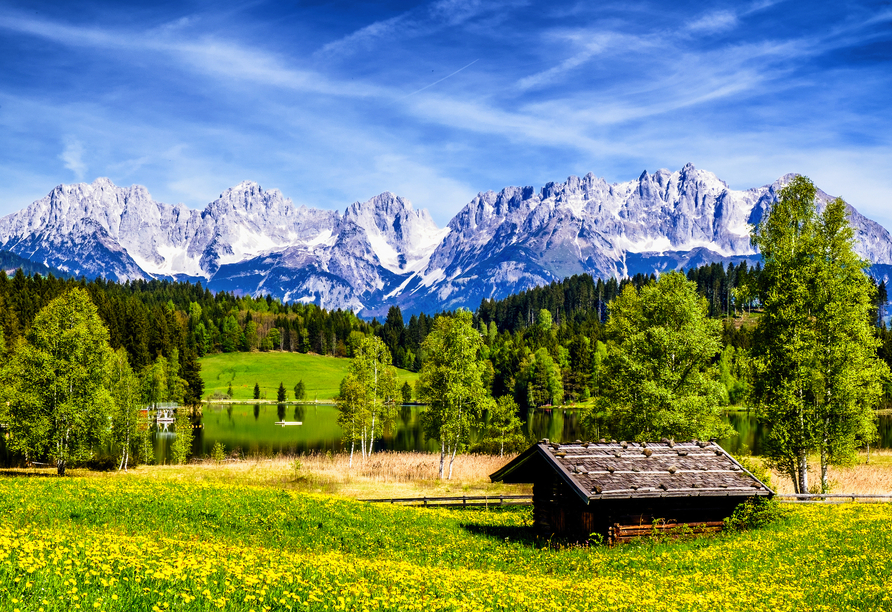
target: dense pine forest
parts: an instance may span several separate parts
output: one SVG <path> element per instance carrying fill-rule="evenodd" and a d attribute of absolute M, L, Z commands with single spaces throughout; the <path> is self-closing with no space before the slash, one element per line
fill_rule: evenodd
<path fill-rule="evenodd" d="M 394 365 L 418 372 L 426 357 L 421 347 L 437 316 L 450 316 L 446 313 L 412 315 L 407 322 L 398 307 L 391 307 L 385 321 L 365 320 L 348 311 L 323 309 L 313 304 L 281 302 L 268 296 L 256 298 L 224 292 L 214 294 L 199 284 L 155 280 L 117 283 L 99 279 L 90 281 L 17 271 L 10 277 L 0 270 L 0 323 L 8 352 L 22 338 L 39 310 L 73 285 L 87 289 L 109 331 L 112 348 L 124 347 L 135 370 L 140 371 L 162 359 L 176 370 L 186 386 L 184 400 L 195 403 L 202 397 L 199 357 L 216 352 L 281 350 L 349 358 L 363 336 L 380 336 L 390 351 Z M 629 285 L 639 288 L 655 279 L 652 275 L 602 281 L 584 273 L 499 300 L 484 300 L 474 315 L 474 323 L 483 336 L 493 396 L 513 395 L 522 406 L 582 401 L 597 393 L 599 366 L 607 351 L 602 331 L 610 303 Z M 712 264 L 686 272 L 707 302 L 710 316 L 724 320 L 723 350 L 715 366 L 732 404 L 740 402 L 746 389 L 746 352 L 751 346 L 758 313 L 759 296 L 747 296 L 740 289 L 746 279 L 760 274 L 760 267 L 751 268 L 744 264 Z M 887 298 L 885 284 L 879 285 L 876 298 L 877 332 L 882 340 L 879 356 L 892 365 L 892 333 L 882 322 Z"/>

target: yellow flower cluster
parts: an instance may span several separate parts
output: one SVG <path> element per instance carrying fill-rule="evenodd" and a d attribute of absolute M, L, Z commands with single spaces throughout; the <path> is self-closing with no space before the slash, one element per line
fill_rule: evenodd
<path fill-rule="evenodd" d="M 0 609 L 23 612 L 151 610 L 155 612 L 184 611 L 398 610 L 432 612 L 442 610 L 636 610 L 892 610 L 889 590 L 892 573 L 892 508 L 887 505 L 796 508 L 792 517 L 774 528 L 740 534 L 670 543 L 642 543 L 612 548 L 567 546 L 542 548 L 511 542 L 498 535 L 475 533 L 473 527 L 515 527 L 529 517 L 528 512 L 489 513 L 391 508 L 382 511 L 397 522 L 390 527 L 397 534 L 415 521 L 440 521 L 449 528 L 437 533 L 440 540 L 424 543 L 424 530 L 411 546 L 430 546 L 429 555 L 398 549 L 400 539 L 381 534 L 380 551 L 368 548 L 352 552 L 316 551 L 294 546 L 260 546 L 250 537 L 198 536 L 184 528 L 182 537 L 158 531 L 84 525 L 67 519 L 32 523 L 21 511 L 38 505 L 23 492 L 0 517 Z M 364 505 L 320 496 L 299 501 L 318 505 L 320 515 L 350 508 L 362 524 Z M 476 545 L 484 551 L 478 557 L 454 557 L 453 553 Z M 382 530 L 380 524 L 365 525 L 369 532 Z M 465 559 L 473 559 L 474 567 L 462 566 Z M 117 494 L 110 484 L 108 496 Z"/>

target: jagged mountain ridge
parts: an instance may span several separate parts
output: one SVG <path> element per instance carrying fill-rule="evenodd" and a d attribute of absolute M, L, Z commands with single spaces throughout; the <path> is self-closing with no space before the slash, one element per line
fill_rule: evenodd
<path fill-rule="evenodd" d="M 743 191 L 732 190 L 712 173 L 687 165 L 679 171 L 643 172 L 636 180 L 612 184 L 592 174 L 546 185 L 538 191 L 531 187 L 508 187 L 499 192 L 480 193 L 443 228 L 438 228 L 425 210 L 415 210 L 408 201 L 388 192 L 347 207 L 344 213 L 295 206 L 277 190 L 266 190 L 249 181 L 228 189 L 201 211 L 155 202 L 143 186 L 121 188 L 102 178 L 91 184 L 61 185 L 23 210 L 0 219 L 0 248 L 71 273 L 122 280 L 157 277 L 200 280 L 212 289 L 259 295 L 268 293 L 286 300 L 312 301 L 330 308 L 350 308 L 368 316 L 382 314 L 393 303 L 410 312 L 479 305 L 481 298 L 500 297 L 582 272 L 604 277 L 685 268 L 715 261 L 759 260 L 749 241 L 749 226 L 759 221 L 791 174 L 772 184 Z M 892 238 L 884 228 L 850 208 L 850 218 L 858 236 L 860 255 L 876 263 L 875 273 L 885 278 L 892 263 Z M 831 197 L 819 191 L 819 202 L 826 203 Z"/>

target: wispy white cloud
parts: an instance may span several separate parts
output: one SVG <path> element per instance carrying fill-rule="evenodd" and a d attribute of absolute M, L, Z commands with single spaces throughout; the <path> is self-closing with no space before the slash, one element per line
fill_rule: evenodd
<path fill-rule="evenodd" d="M 0 34 L 26 50 L 34 36 L 59 61 L 44 72 L 36 65 L 33 80 L 45 90 L 28 106 L 32 89 L 16 89 L 23 122 L 11 117 L 4 97 L 16 85 L 10 58 L 0 58 L 0 128 L 18 150 L 80 178 L 92 171 L 146 184 L 167 198 L 202 206 L 229 185 L 246 178 L 261 181 L 308 205 L 335 207 L 389 189 L 427 206 L 454 212 L 473 189 L 498 188 L 503 177 L 532 182 L 590 170 L 617 181 L 628 178 L 629 167 L 677 167 L 689 160 L 745 187 L 805 165 L 811 151 L 843 150 L 857 131 L 881 151 L 889 149 L 889 120 L 874 108 L 892 88 L 889 73 L 848 62 L 840 51 L 886 40 L 891 12 L 863 5 L 831 11 L 840 17 L 821 29 L 795 27 L 803 9 L 787 3 L 783 20 L 770 1 L 717 10 L 659 7 L 645 1 L 589 3 L 555 0 L 513 13 L 520 2 L 499 4 L 465 0 L 438 0 L 395 15 L 376 6 L 359 10 L 366 24 L 343 36 L 328 12 L 322 26 L 296 25 L 301 8 L 262 22 L 254 15 L 225 16 L 226 7 L 192 15 L 153 13 L 153 25 L 143 28 L 126 19 L 67 20 L 62 10 L 50 19 L 0 8 Z M 848 163 L 837 175 L 877 186 L 870 193 L 881 194 L 889 179 L 861 180 L 857 163 Z M 10 154 L 0 153 L 0 170 L 18 165 Z M 59 69 L 78 61 L 77 80 Z M 21 176 L 48 176 L 28 168 Z"/>
<path fill-rule="evenodd" d="M 320 59 L 330 59 L 347 56 L 369 50 L 380 44 L 393 44 L 398 41 L 429 35 L 442 29 L 455 27 L 486 13 L 505 9 L 509 6 L 519 4 L 519 2 L 507 3 L 487 3 L 476 0 L 438 0 L 429 4 L 414 8 L 398 15 L 369 24 L 341 38 L 328 42 L 313 55 Z"/>
<path fill-rule="evenodd" d="M 366 97 L 387 94 L 381 88 L 367 82 L 352 83 L 333 81 L 316 71 L 294 67 L 294 60 L 263 50 L 242 45 L 230 40 L 223 40 L 208 36 L 198 38 L 182 33 L 179 27 L 143 32 L 60 24 L 49 20 L 26 18 L 14 15 L 0 15 L 0 27 L 35 36 L 70 46 L 122 50 L 126 53 L 148 52 L 173 57 L 178 68 L 189 67 L 205 75 L 253 82 L 264 85 L 314 93 L 359 97 Z"/>
<path fill-rule="evenodd" d="M 724 31 L 732 29 L 738 25 L 738 15 L 731 11 L 723 10 L 725 11 L 715 11 L 704 15 L 687 26 L 689 30 L 695 32 L 702 32 L 711 33 Z"/>
<path fill-rule="evenodd" d="M 405 35 L 407 30 L 412 29 L 415 23 L 412 17 L 412 13 L 405 13 L 394 17 L 372 23 L 344 37 L 326 44 L 315 53 L 316 57 L 324 59 L 363 51 L 368 49 L 378 41 L 394 35 L 401 29 Z"/>
<path fill-rule="evenodd" d="M 524 77 L 517 82 L 518 88 L 525 90 L 547 86 L 563 79 L 567 73 L 585 64 L 595 57 L 617 49 L 625 49 L 630 47 L 639 48 L 643 46 L 650 46 L 647 41 L 639 37 L 625 35 L 614 32 L 591 32 L 583 30 L 570 31 L 554 33 L 550 36 L 558 39 L 560 46 L 569 45 L 576 48 L 576 52 L 556 65 L 540 72 Z"/>
<path fill-rule="evenodd" d="M 78 181 L 83 180 L 87 170 L 87 165 L 83 158 L 84 156 L 84 148 L 80 141 L 74 138 L 67 138 L 65 146 L 58 158 L 63 161 L 64 167 L 73 172 Z"/>

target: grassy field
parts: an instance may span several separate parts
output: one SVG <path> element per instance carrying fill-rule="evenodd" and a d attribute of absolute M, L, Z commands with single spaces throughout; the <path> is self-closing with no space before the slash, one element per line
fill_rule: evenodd
<path fill-rule="evenodd" d="M 429 510 L 368 504 L 351 499 L 248 484 L 252 479 L 207 483 L 187 475 L 188 468 L 143 467 L 126 474 L 93 474 L 77 472 L 70 478 L 7 476 L 0 479 L 0 608 L 13 612 L 79 610 L 117 611 L 406 610 L 697 610 L 892 610 L 888 580 L 892 572 L 892 504 L 807 506 L 788 509 L 782 520 L 760 530 L 679 541 L 647 541 L 613 548 L 542 540 L 530 532 L 531 509 L 489 510 Z"/>
<path fill-rule="evenodd" d="M 261 398 L 276 400 L 279 383 L 284 383 L 289 401 L 294 399 L 293 390 L 298 380 L 303 380 L 306 390 L 306 401 L 330 400 L 337 395 L 340 382 L 346 374 L 349 360 L 319 355 L 275 351 L 245 353 L 241 352 L 212 354 L 201 359 L 202 376 L 205 386 L 205 397 L 216 393 L 225 394 L 231 383 L 234 400 L 252 400 L 255 382 L 261 387 Z M 399 385 L 406 381 L 414 385 L 418 374 L 398 369 Z"/>

